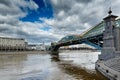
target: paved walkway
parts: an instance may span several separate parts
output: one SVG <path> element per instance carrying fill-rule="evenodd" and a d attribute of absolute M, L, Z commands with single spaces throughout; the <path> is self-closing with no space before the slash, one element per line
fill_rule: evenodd
<path fill-rule="evenodd" d="M 103 76 L 104 75 L 110 79 L 113 80 L 120 80 L 120 58 L 116 58 L 106 61 L 97 61 L 96 66 L 96 67 L 102 74 L 103 72 Z"/>

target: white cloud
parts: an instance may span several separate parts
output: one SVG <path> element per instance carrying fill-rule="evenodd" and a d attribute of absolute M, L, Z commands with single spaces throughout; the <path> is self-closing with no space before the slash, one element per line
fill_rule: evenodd
<path fill-rule="evenodd" d="M 46 24 L 51 25 L 52 25 L 53 30 L 55 34 L 61 35 L 61 37 L 66 35 L 73 34 L 80 34 L 85 31 L 89 28 L 101 22 L 104 17 L 107 16 L 107 12 L 108 12 L 110 6 L 112 6 L 112 9 L 114 13 L 120 16 L 120 11 L 117 11 L 116 10 L 117 7 L 117 10 L 119 10 L 120 5 L 119 7 L 120 2 L 119 0 L 113 1 L 111 0 L 111 5 L 109 1 L 101 0 L 51 0 L 52 5 L 54 10 L 54 18 L 52 19 L 42 19 Z"/>
<path fill-rule="evenodd" d="M 28 41 L 32 43 L 40 43 L 44 41 L 50 43 L 48 42 L 56 41 L 60 40 L 63 37 L 67 35 L 74 34 L 80 34 L 84 31 L 85 31 L 89 28 L 101 22 L 104 17 L 107 16 L 108 9 L 110 5 L 109 6 L 109 1 L 101 0 L 51 0 L 52 8 L 53 6 L 54 17 L 49 19 L 40 17 L 39 20 L 44 22 L 42 23 L 38 21 L 32 22 L 24 22 L 19 20 L 19 19 L 24 17 L 29 14 L 28 11 L 29 10 L 33 10 L 38 11 L 36 10 L 40 7 L 32 0 L 28 0 L 30 1 L 24 0 L 0 0 L 0 36 L 4 36 L 19 37 L 25 38 Z M 111 0 L 113 13 L 118 15 L 119 16 L 120 16 L 120 12 L 119 10 L 120 4 L 119 6 L 120 2 L 119 0 L 113 1 Z M 51 28 L 47 31 L 40 29 L 46 27 L 48 26 Z M 45 6 L 48 0 L 44 0 Z"/>
<path fill-rule="evenodd" d="M 37 4 L 32 0 L 28 1 L 24 0 L 1 0 L 0 3 L 0 36 L 9 37 L 17 37 L 24 38 L 30 43 L 42 43 L 43 41 L 48 42 L 54 41 L 57 40 L 57 35 L 54 35 L 52 32 L 52 30 L 46 31 L 39 29 L 44 27 L 47 26 L 46 24 L 42 23 L 35 21 L 37 22 L 24 22 L 19 20 L 19 18 L 23 18 L 24 17 L 28 14 L 28 10 L 36 10 L 36 12 L 38 8 L 39 8 Z"/>

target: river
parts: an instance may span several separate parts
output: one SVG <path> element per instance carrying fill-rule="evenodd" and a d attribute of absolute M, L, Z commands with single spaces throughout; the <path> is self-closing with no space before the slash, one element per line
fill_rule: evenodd
<path fill-rule="evenodd" d="M 0 55 L 0 80 L 108 80 L 105 77 L 95 70 L 95 63 L 98 58 L 98 56 L 100 53 L 100 52 L 82 51 L 74 51 L 70 50 L 72 51 L 61 51 L 59 54 L 59 58 L 55 59 L 54 59 L 48 54 L 34 54 L 14 55 Z"/>

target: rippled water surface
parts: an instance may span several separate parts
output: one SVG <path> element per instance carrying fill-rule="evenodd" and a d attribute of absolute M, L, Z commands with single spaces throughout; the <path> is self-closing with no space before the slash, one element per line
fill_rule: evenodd
<path fill-rule="evenodd" d="M 59 58 L 55 59 L 57 58 L 53 59 L 49 54 L 33 54 L 15 55 L 0 55 L 0 80 L 108 80 L 98 72 L 95 69 L 95 63 L 98 58 L 98 54 L 100 54 L 100 52 L 95 52 L 73 51 L 63 51 L 59 53 Z"/>

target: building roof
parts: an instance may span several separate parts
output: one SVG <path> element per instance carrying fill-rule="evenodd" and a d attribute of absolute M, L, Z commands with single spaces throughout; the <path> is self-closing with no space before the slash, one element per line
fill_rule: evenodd
<path fill-rule="evenodd" d="M 18 38 L 6 37 L 0 37 L 0 38 L 5 39 L 9 39 L 20 40 L 25 40 L 22 38 Z"/>

